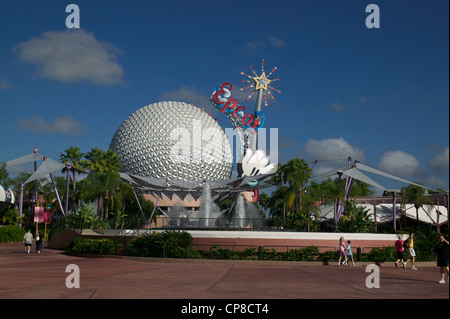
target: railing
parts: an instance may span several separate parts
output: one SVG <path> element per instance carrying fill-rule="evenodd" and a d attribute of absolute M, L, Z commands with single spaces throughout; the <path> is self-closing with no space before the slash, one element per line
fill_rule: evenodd
<path fill-rule="evenodd" d="M 275 220 L 262 218 L 215 218 L 198 218 L 190 219 L 186 218 L 170 217 L 160 218 L 160 224 L 156 226 L 163 228 L 202 228 L 225 229 L 246 229 L 250 230 L 253 229 L 257 230 L 266 229 L 279 229 L 280 227 L 275 227 Z"/>
<path fill-rule="evenodd" d="M 198 252 L 197 258 L 205 259 L 238 260 L 262 260 L 295 261 L 337 261 L 339 257 L 337 251 L 337 247 L 323 246 L 292 246 L 270 245 L 245 245 L 223 244 L 192 244 L 186 249 Z M 153 257 L 166 258 L 171 257 L 165 248 L 157 250 L 149 246 L 144 246 L 139 248 L 133 256 L 144 257 Z M 361 256 L 361 248 L 354 248 L 355 259 L 359 260 Z M 124 254 L 127 255 L 128 250 L 125 248 Z"/>

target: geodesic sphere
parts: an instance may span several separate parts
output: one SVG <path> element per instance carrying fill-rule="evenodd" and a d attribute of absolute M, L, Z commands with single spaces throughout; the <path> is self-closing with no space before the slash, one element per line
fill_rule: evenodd
<path fill-rule="evenodd" d="M 110 147 L 121 157 L 122 167 L 120 171 L 135 175 L 161 179 L 191 181 L 227 179 L 231 177 L 232 165 L 232 157 L 231 148 L 222 129 L 211 116 L 197 107 L 183 102 L 165 101 L 145 106 L 134 112 L 120 125 L 111 142 Z"/>

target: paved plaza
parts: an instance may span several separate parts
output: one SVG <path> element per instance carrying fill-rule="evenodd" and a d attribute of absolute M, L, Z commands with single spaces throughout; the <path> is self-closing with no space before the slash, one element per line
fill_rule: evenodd
<path fill-rule="evenodd" d="M 367 288 L 366 279 L 374 273 L 365 271 L 368 263 L 360 263 L 356 266 L 340 267 L 335 263 L 328 265 L 306 262 L 239 261 L 197 260 L 178 260 L 168 259 L 107 257 L 91 258 L 68 256 L 62 251 L 44 248 L 40 255 L 33 248 L 30 254 L 24 253 L 22 244 L 0 244 L 0 299 L 187 299 L 191 300 L 202 299 L 334 299 L 449 299 L 449 285 L 436 283 L 439 279 L 439 268 L 431 263 L 418 263 L 419 271 L 395 268 L 393 263 L 384 264 L 379 268 L 380 274 L 379 288 Z M 79 269 L 79 288 L 67 288 L 66 278 L 74 273 L 65 270 L 68 265 L 76 265 Z"/>

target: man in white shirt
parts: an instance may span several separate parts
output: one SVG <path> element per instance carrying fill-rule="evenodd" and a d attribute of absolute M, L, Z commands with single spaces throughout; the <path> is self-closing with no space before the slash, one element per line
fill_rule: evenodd
<path fill-rule="evenodd" d="M 25 251 L 26 253 L 30 253 L 31 246 L 32 244 L 33 236 L 30 229 L 28 229 L 28 230 L 25 234 L 23 238 L 25 247 Z"/>

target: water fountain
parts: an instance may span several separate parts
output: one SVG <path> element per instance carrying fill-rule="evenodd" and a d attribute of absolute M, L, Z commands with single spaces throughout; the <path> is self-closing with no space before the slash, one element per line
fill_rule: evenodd
<path fill-rule="evenodd" d="M 234 216 L 234 223 L 231 224 L 235 226 L 233 227 L 243 228 L 246 226 L 245 213 L 245 202 L 243 197 L 240 193 L 237 198 L 236 200 L 236 204 Z"/>
<path fill-rule="evenodd" d="M 200 216 L 199 225 L 201 227 L 206 227 L 208 228 L 216 226 L 216 222 L 217 218 L 219 218 L 222 213 L 218 205 L 214 203 L 212 199 L 211 192 L 211 185 L 209 181 L 206 181 L 205 185 L 202 192 L 200 199 L 201 204 L 199 212 L 199 218 Z"/>
<path fill-rule="evenodd" d="M 187 210 L 183 207 L 181 203 L 176 203 L 170 210 L 170 211 L 166 213 L 169 218 L 169 225 L 172 226 L 182 227 L 183 226 L 188 226 L 189 224 L 188 214 Z"/>
<path fill-rule="evenodd" d="M 261 216 L 257 207 L 253 202 L 246 203 L 243 195 L 238 193 L 235 203 L 233 213 L 229 214 L 230 218 L 220 210 L 220 207 L 212 200 L 211 185 L 208 181 L 204 185 L 200 199 L 201 204 L 198 210 L 189 211 L 180 202 L 174 205 L 167 214 L 169 221 L 169 226 L 174 227 L 205 228 L 225 228 L 227 227 L 245 229 L 243 228 L 260 228 L 262 225 Z"/>
<path fill-rule="evenodd" d="M 233 217 L 231 223 L 235 228 L 260 228 L 262 225 L 261 218 L 262 218 L 257 207 L 251 202 L 246 204 L 243 195 L 239 194 L 236 202 Z"/>

